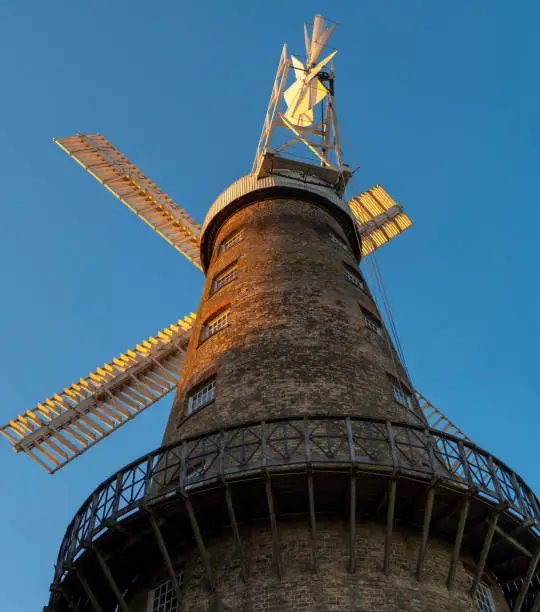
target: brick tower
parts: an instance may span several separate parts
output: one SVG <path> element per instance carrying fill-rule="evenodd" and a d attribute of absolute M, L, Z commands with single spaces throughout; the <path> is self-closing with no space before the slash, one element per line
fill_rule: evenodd
<path fill-rule="evenodd" d="M 211 575 L 205 576 L 200 552 L 195 551 L 179 562 L 182 567 L 196 567 L 182 577 L 186 610 L 209 610 L 214 596 L 223 610 L 460 610 L 474 610 L 466 570 L 460 562 L 456 567 L 452 592 L 445 585 L 453 547 L 443 542 L 431 541 L 418 581 L 416 575 L 421 536 L 413 526 L 421 522 L 431 480 L 445 467 L 431 464 L 424 454 L 426 421 L 363 276 L 358 272 L 359 246 L 352 219 L 331 191 L 313 190 L 274 177 L 272 187 L 250 191 L 249 176 L 225 192 L 213 206 L 202 229 L 202 256 L 207 278 L 164 442 L 171 443 L 217 430 L 235 448 L 222 467 L 224 472 L 246 464 L 246 485 L 225 483 L 241 526 L 236 544 L 232 528 L 218 527 L 217 510 L 212 510 L 218 535 L 205 543 Z M 377 463 L 388 449 L 383 448 L 389 424 L 399 440 L 420 435 L 417 448 L 407 451 L 407 465 L 425 484 L 398 483 L 387 473 L 369 474 L 348 464 L 351 449 L 363 461 Z M 384 524 L 391 498 L 392 512 L 410 512 L 409 524 L 394 526 L 390 545 Z M 197 448 L 187 461 L 196 476 L 205 471 L 205 452 Z M 254 452 L 260 467 L 255 474 L 249 467 Z M 215 595 L 208 591 L 205 580 L 215 581 Z M 258 442 L 267 437 L 265 449 Z"/>
<path fill-rule="evenodd" d="M 537 500 L 519 477 L 503 464 L 468 441 L 430 428 L 358 265 L 362 250 L 352 216 L 333 188 L 276 175 L 259 180 L 248 174 L 225 190 L 210 209 L 201 231 L 201 261 L 207 276 L 162 447 L 118 471 L 87 499 L 69 528 L 60 553 L 48 611 L 89 610 L 135 612 L 224 611 L 501 612 L 538 609 L 540 599 L 534 597 L 535 568 L 538 561 Z"/>
<path fill-rule="evenodd" d="M 380 186 L 345 201 L 344 190 L 352 174 L 341 158 L 334 103 L 333 52 L 320 60 L 334 27 L 316 15 L 310 37 L 306 29 L 306 65 L 283 51 L 253 170 L 230 186 L 215 200 L 200 228 L 102 136 L 84 134 L 57 140 L 59 145 L 205 273 L 206 280 L 197 315 L 171 326 L 0 428 L 14 446 L 54 472 L 172 390 L 177 390 L 162 446 L 119 470 L 99 486 L 82 505 L 68 527 L 59 552 L 47 612 L 91 612 L 309 612 L 475 612 L 539 612 L 540 511 L 536 497 L 515 472 L 469 440 L 443 416 L 427 418 L 426 401 L 415 391 L 359 266 L 360 260 L 411 224 L 404 212 Z M 301 162 L 283 153 L 296 146 L 305 146 L 316 160 Z M 277 130 L 288 130 L 288 140 L 275 144 Z M 290 65 L 297 80 L 285 90 Z"/>

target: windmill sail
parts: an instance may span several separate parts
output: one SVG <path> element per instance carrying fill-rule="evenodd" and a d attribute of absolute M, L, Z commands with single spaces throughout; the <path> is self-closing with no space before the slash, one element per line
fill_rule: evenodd
<path fill-rule="evenodd" d="M 362 240 L 362 256 L 368 255 L 394 238 L 413 225 L 412 222 L 401 206 L 396 203 L 379 184 L 372 188 L 350 199 L 347 203 L 357 223 Z"/>
<path fill-rule="evenodd" d="M 317 61 L 319 57 L 337 26 L 336 22 L 331 27 L 326 27 L 324 18 L 320 15 L 316 15 L 314 19 L 311 40 L 309 39 L 306 23 L 304 26 L 304 31 L 306 50 L 307 61 L 308 65 L 314 65 Z"/>
<path fill-rule="evenodd" d="M 15 452 L 24 452 L 48 472 L 53 473 L 68 463 L 159 400 L 175 388 L 191 334 L 191 330 L 195 317 L 193 313 L 145 341 L 68 387 L 18 416 L 2 427 L 0 431 L 12 444 Z"/>
<path fill-rule="evenodd" d="M 199 253 L 200 247 L 200 226 L 166 194 L 164 193 L 104 137 L 98 134 L 79 134 L 70 137 L 53 139 L 61 148 L 100 182 L 124 204 L 195 265 L 201 269 Z"/>
<path fill-rule="evenodd" d="M 284 98 L 288 108 L 284 116 L 288 120 L 296 126 L 305 127 L 309 126 L 313 123 L 314 115 L 313 109 L 318 104 L 328 95 L 328 89 L 316 76 L 329 61 L 333 58 L 337 51 L 335 51 L 319 64 L 315 67 L 311 69 L 305 68 L 300 60 L 291 55 L 292 64 L 294 69 L 296 80 L 284 93 Z"/>
<path fill-rule="evenodd" d="M 419 392 L 415 390 L 416 397 L 427 421 L 431 428 L 450 434 L 470 442 L 470 440 L 458 427 L 439 410 L 434 406 Z"/>

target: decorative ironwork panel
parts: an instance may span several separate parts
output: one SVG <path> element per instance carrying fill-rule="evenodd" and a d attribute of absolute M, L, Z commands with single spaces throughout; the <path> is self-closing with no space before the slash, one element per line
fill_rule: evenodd
<path fill-rule="evenodd" d="M 348 462 L 350 459 L 350 452 L 348 434 L 345 419 L 332 419 L 316 419 L 310 420 L 310 433 L 309 437 L 310 441 L 311 459 L 314 462 Z"/>
<path fill-rule="evenodd" d="M 289 421 L 280 421 L 266 424 L 265 432 L 266 434 L 266 465 L 268 466 L 299 462 L 305 464 L 306 454 L 304 428 L 304 420 L 291 420 Z"/>
<path fill-rule="evenodd" d="M 257 425 L 248 427 L 223 432 L 223 470 L 224 474 L 237 472 L 240 468 L 244 470 L 259 467 L 263 464 L 263 441 L 262 436 L 263 434 L 261 425 Z"/>
<path fill-rule="evenodd" d="M 351 423 L 353 450 L 356 462 L 365 463 L 369 465 L 391 465 L 392 461 L 390 445 L 388 437 L 387 429 L 384 423 L 379 423 L 365 422 L 354 419 Z"/>
<path fill-rule="evenodd" d="M 423 472 L 435 469 L 430 460 L 428 449 L 428 445 L 430 440 L 423 430 L 417 430 L 407 426 L 393 426 L 394 442 L 398 464 L 403 469 L 415 471 L 418 470 Z"/>

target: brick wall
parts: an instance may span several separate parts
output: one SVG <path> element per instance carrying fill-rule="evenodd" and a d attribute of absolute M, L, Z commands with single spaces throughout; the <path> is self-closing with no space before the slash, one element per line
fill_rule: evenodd
<path fill-rule="evenodd" d="M 349 537 L 346 527 L 339 521 L 319 521 L 317 525 L 317 552 L 319 569 L 316 574 L 312 568 L 308 523 L 280 523 L 279 528 L 280 549 L 282 553 L 284 573 L 280 580 L 273 563 L 271 531 L 265 525 L 242 528 L 241 535 L 251 574 L 247 583 L 242 580 L 239 562 L 231 536 L 225 534 L 206 543 L 216 574 L 216 593 L 209 592 L 203 565 L 196 550 L 184 559 L 177 560 L 177 568 L 184 570 L 184 597 L 182 610 L 193 612 L 233 611 L 238 612 L 443 612 L 476 612 L 476 604 L 468 595 L 469 586 L 468 573 L 462 564 L 458 564 L 454 588 L 450 593 L 445 586 L 452 548 L 434 539 L 429 541 L 422 578 L 418 581 L 415 574 L 419 535 L 402 528 L 394 533 L 390 575 L 386 576 L 383 571 L 384 527 L 371 522 L 357 523 L 356 548 L 356 572 L 348 571 L 348 553 Z M 129 608 L 136 612 L 144 612 L 147 598 L 142 593 Z M 507 606 L 492 587 L 497 603 L 497 612 L 507 612 Z M 164 573 L 155 575 L 153 586 L 168 578 Z"/>
<path fill-rule="evenodd" d="M 309 202 L 276 199 L 253 204 L 236 212 L 223 225 L 218 232 L 192 338 L 165 436 L 165 442 L 213 428 L 253 419 L 306 414 L 364 415 L 423 423 L 423 415 L 415 403 L 412 412 L 393 400 L 389 372 L 411 390 L 411 385 L 384 331 L 382 337 L 366 327 L 360 305 L 380 318 L 368 288 L 360 289 L 345 278 L 343 261 L 356 269 L 357 263 L 350 249 L 345 249 L 330 238 L 331 231 L 346 241 L 341 227 L 327 211 Z M 214 375 L 216 379 L 216 397 L 214 402 L 187 417 L 186 395 Z M 208 339 L 200 341 L 202 326 L 208 317 L 224 308 L 229 308 L 229 325 Z M 233 263 L 237 265 L 237 279 L 212 293 L 213 278 Z M 220 243 L 241 227 L 244 239 L 227 251 L 220 253 Z"/>

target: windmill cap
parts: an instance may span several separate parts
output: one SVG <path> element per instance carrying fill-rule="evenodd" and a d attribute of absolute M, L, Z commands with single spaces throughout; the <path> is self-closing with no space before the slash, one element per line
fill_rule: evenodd
<path fill-rule="evenodd" d="M 219 229 L 228 217 L 235 211 L 256 201 L 279 198 L 295 199 L 312 202 L 328 210 L 341 225 L 350 242 L 356 256 L 360 260 L 360 250 L 355 231 L 355 223 L 348 206 L 345 201 L 338 196 L 333 189 L 324 185 L 308 182 L 285 176 L 273 175 L 258 178 L 255 174 L 251 173 L 242 177 L 233 183 L 219 195 L 208 211 L 201 230 L 201 261 L 205 272 L 208 268 L 215 238 Z"/>

